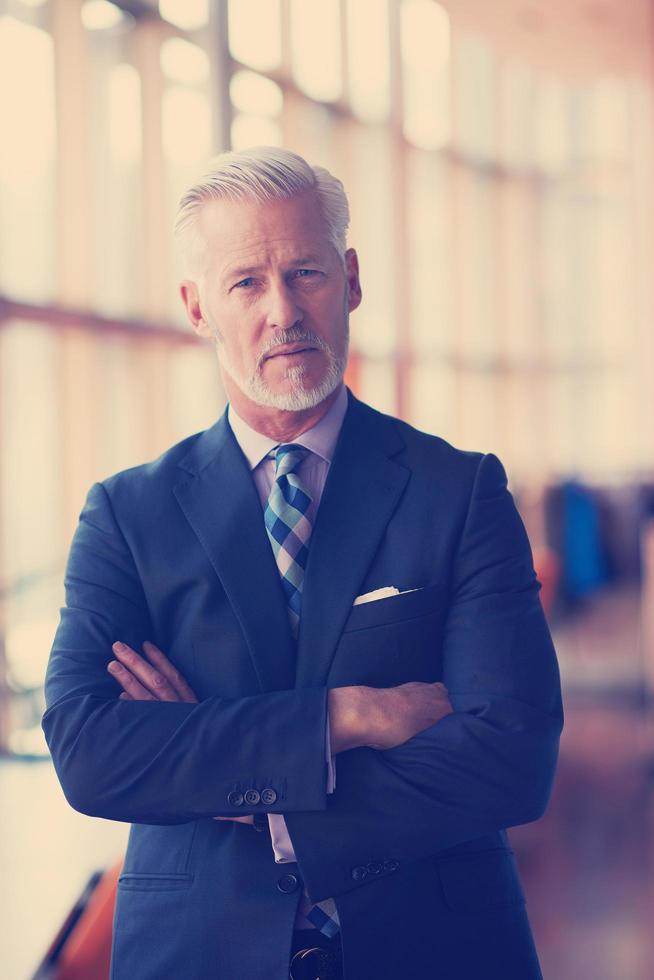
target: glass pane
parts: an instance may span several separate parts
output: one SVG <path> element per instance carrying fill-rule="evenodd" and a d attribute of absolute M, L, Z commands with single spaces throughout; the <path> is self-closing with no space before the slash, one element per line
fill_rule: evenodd
<path fill-rule="evenodd" d="M 172 81 L 187 85 L 201 85 L 208 82 L 210 73 L 209 59 L 205 51 L 197 45 L 178 37 L 174 37 L 166 40 L 162 43 L 160 51 L 160 62 L 163 73 Z"/>
<path fill-rule="evenodd" d="M 201 92 L 179 86 L 170 85 L 164 93 L 162 104 L 162 127 L 164 158 L 166 173 L 166 203 L 168 214 L 168 228 L 172 229 L 180 196 L 193 181 L 205 170 L 207 161 L 211 154 L 211 113 L 209 97 L 206 91 Z M 162 269 L 162 289 L 167 292 L 171 320 L 181 325 L 189 325 L 178 293 L 178 284 L 183 277 L 183 269 L 179 253 L 176 249 L 173 254 L 173 267 L 165 277 Z"/>
<path fill-rule="evenodd" d="M 568 91 L 561 80 L 553 76 L 541 75 L 537 82 L 535 104 L 535 159 L 537 167 L 549 171 L 558 171 L 564 168 L 569 161 L 571 148 L 571 137 L 579 128 L 581 113 L 577 110 L 574 95 Z"/>
<path fill-rule="evenodd" d="M 390 359 L 378 360 L 364 357 L 360 361 L 357 368 L 357 396 L 380 411 L 394 415 L 397 411 L 396 386 L 396 363 Z"/>
<path fill-rule="evenodd" d="M 474 370 L 468 370 L 461 373 L 458 405 L 459 413 L 457 429 L 459 446 L 466 450 L 486 452 L 496 452 L 498 447 L 495 440 L 497 429 L 497 380 L 494 373 Z"/>
<path fill-rule="evenodd" d="M 389 109 L 389 39 L 388 0 L 347 0 L 348 75 L 349 99 L 353 112 L 362 119 L 372 122 L 381 121 L 387 117 Z"/>
<path fill-rule="evenodd" d="M 449 350 L 453 344 L 454 324 L 454 273 L 451 244 L 453 229 L 451 206 L 451 166 L 438 155 L 413 148 L 408 155 L 407 207 L 411 309 L 411 335 L 414 346 L 420 352 Z"/>
<path fill-rule="evenodd" d="M 335 129 L 333 114 L 327 105 L 310 100 L 292 88 L 284 93 L 283 133 L 285 145 L 289 146 L 310 161 L 318 161 L 330 171 L 338 167 L 337 153 L 342 131 L 349 131 L 348 121 L 341 120 Z"/>
<path fill-rule="evenodd" d="M 455 144 L 465 153 L 476 157 L 491 158 L 496 157 L 496 107 L 497 103 L 496 84 L 496 68 L 494 52 L 490 44 L 481 38 L 468 35 L 458 37 L 454 50 L 454 112 Z"/>
<path fill-rule="evenodd" d="M 167 159 L 174 167 L 189 168 L 202 164 L 210 153 L 211 114 L 207 94 L 176 86 L 171 86 L 165 91 L 162 106 L 162 130 L 164 151 Z"/>
<path fill-rule="evenodd" d="M 620 78 L 605 77 L 599 79 L 588 86 L 584 93 L 584 100 L 585 105 L 582 150 L 584 157 L 609 162 L 622 162 L 629 157 L 630 143 L 630 111 L 626 82 Z"/>
<path fill-rule="evenodd" d="M 293 73 L 298 86 L 310 97 L 318 100 L 329 101 L 338 99 L 342 90 L 341 65 L 341 43 L 340 0 L 323 0 L 319 3 L 308 3 L 304 0 L 291 0 L 291 42 Z"/>
<path fill-rule="evenodd" d="M 270 119 L 258 116 L 240 114 L 234 118 L 231 128 L 232 149 L 237 150 L 243 150 L 253 146 L 266 145 L 282 146 L 282 131 L 278 123 Z"/>
<path fill-rule="evenodd" d="M 454 371 L 450 365 L 437 359 L 427 361 L 415 362 L 410 373 L 408 421 L 423 431 L 438 435 L 452 442 L 456 442 L 457 434 L 456 382 Z"/>
<path fill-rule="evenodd" d="M 273 69 L 279 65 L 281 56 L 280 7 L 279 0 L 230 0 L 228 10 L 229 49 L 233 58 L 250 66 L 262 70 Z"/>
<path fill-rule="evenodd" d="M 541 375 L 535 375 L 525 370 L 498 376 L 496 384 L 496 397 L 498 401 L 498 417 L 493 449 L 501 458 L 511 478 L 515 479 L 522 475 L 548 473 L 548 461 L 545 456 L 546 438 L 542 392 L 544 383 Z"/>
<path fill-rule="evenodd" d="M 536 333 L 536 285 L 540 260 L 540 231 L 538 221 L 538 199 L 535 195 L 533 184 L 526 180 L 504 181 L 497 190 L 499 196 L 496 229 L 501 259 L 497 266 L 499 298 L 501 311 L 498 328 L 498 339 L 504 353 L 512 360 L 530 358 L 534 356 L 538 348 Z"/>
<path fill-rule="evenodd" d="M 582 387 L 580 375 L 573 375 L 568 372 L 553 373 L 545 382 L 545 402 L 543 416 L 547 433 L 548 462 L 554 474 L 569 476 L 577 473 L 578 458 L 577 453 L 583 439 L 583 431 L 579 424 L 579 416 L 577 409 L 582 397 Z"/>
<path fill-rule="evenodd" d="M 234 73 L 230 81 L 230 98 L 235 109 L 242 113 L 266 116 L 278 116 L 283 108 L 283 96 L 281 88 L 272 80 L 251 71 L 242 70 Z"/>
<path fill-rule="evenodd" d="M 183 30 L 193 30 L 201 28 L 207 24 L 209 13 L 209 0 L 159 0 L 159 10 L 162 17 Z"/>
<path fill-rule="evenodd" d="M 181 440 L 190 434 L 205 428 L 213 424 L 225 405 L 225 399 L 220 378 L 217 358 L 213 346 L 204 343 L 192 344 L 183 344 L 173 352 L 169 363 L 170 375 L 169 400 L 172 430 L 171 441 Z"/>
<path fill-rule="evenodd" d="M 0 290 L 17 298 L 39 302 L 51 298 L 54 291 L 55 251 L 55 123 L 53 45 L 51 37 L 44 31 L 3 15 L 0 19 L 0 115 L 4 137 L 0 159 Z"/>
<path fill-rule="evenodd" d="M 400 13 L 403 95 L 403 128 L 405 137 L 417 146 L 427 149 L 441 147 L 450 139 L 450 24 L 447 12 L 439 5 L 431 0 L 404 0 Z"/>
<path fill-rule="evenodd" d="M 518 62 L 510 61 L 503 65 L 501 72 L 499 101 L 500 121 L 499 156 L 508 167 L 525 168 L 533 164 L 534 121 L 535 101 L 535 79 L 533 69 L 529 66 Z"/>
<path fill-rule="evenodd" d="M 37 323 L 7 323 L 0 332 L 0 441 L 3 465 L 0 469 L 0 539 L 3 543 L 3 581 L 11 600 L 11 617 L 15 624 L 55 616 L 66 545 L 64 530 L 63 484 L 60 394 L 57 331 Z M 16 669 L 32 677 L 45 669 L 48 646 L 32 650 L 29 663 L 16 664 Z"/>
<path fill-rule="evenodd" d="M 125 63 L 114 63 L 114 44 L 104 35 L 93 35 L 93 74 L 91 79 L 93 111 L 91 121 L 94 161 L 91 173 L 94 198 L 94 221 L 90 224 L 93 240 L 93 279 L 91 285 L 91 301 L 94 308 L 108 314 L 124 315 L 134 313 L 139 304 L 138 253 L 142 231 L 140 219 L 141 130 L 141 91 L 139 74 L 134 67 Z"/>
<path fill-rule="evenodd" d="M 106 0 L 87 0 L 83 4 L 80 12 L 83 25 L 88 31 L 102 31 L 115 29 L 127 21 L 127 17 L 117 5 Z"/>
<path fill-rule="evenodd" d="M 492 357 L 497 349 L 496 271 L 498 262 L 495 205 L 496 186 L 494 180 L 484 173 L 467 168 L 457 171 L 456 213 L 457 231 L 457 302 L 459 319 L 460 347 L 465 354 L 474 359 Z"/>
<path fill-rule="evenodd" d="M 363 296 L 363 303 L 353 314 L 351 319 L 353 347 L 358 351 L 376 357 L 387 355 L 396 349 L 396 334 L 394 292 L 396 286 L 395 275 L 397 257 L 394 253 L 393 211 L 388 205 L 393 195 L 391 155 L 389 144 L 390 136 L 384 131 L 365 129 L 357 124 L 349 138 L 354 157 L 352 170 L 343 177 L 351 208 L 351 230 L 348 243 L 356 248 L 359 256 Z"/>
<path fill-rule="evenodd" d="M 610 369 L 605 371 L 590 372 L 577 384 L 574 411 L 576 416 L 567 423 L 574 425 L 576 430 L 576 463 L 581 471 L 597 478 L 605 478 L 639 466 L 639 460 L 636 454 L 636 426 L 634 426 L 636 393 L 627 371 Z"/>

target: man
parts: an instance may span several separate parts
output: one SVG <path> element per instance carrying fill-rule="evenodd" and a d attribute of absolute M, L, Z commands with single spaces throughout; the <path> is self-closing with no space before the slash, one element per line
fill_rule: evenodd
<path fill-rule="evenodd" d="M 114 979 L 279 980 L 302 977 L 532 980 L 541 976 L 515 863 L 504 828 L 540 818 L 549 798 L 562 720 L 558 668 L 540 603 L 528 543 L 497 457 L 459 451 L 359 402 L 344 386 L 349 314 L 362 300 L 356 252 L 344 246 L 349 209 L 340 182 L 285 150 L 263 148 L 216 158 L 214 170 L 182 199 L 177 227 L 191 271 L 180 289 L 192 327 L 215 342 L 230 406 L 215 426 L 176 445 L 156 461 L 118 474 L 91 488 L 73 543 L 67 571 L 67 598 L 48 668 L 44 728 L 66 796 L 82 812 L 133 823 L 117 900 L 113 955 Z"/>

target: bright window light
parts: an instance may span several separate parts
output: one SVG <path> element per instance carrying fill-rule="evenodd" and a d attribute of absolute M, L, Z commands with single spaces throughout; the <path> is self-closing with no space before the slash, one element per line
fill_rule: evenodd
<path fill-rule="evenodd" d="M 198 30 L 207 24 L 209 16 L 209 0 L 159 0 L 159 10 L 161 17 L 183 30 Z"/>
<path fill-rule="evenodd" d="M 403 0 L 401 11 L 401 35 L 402 57 L 405 64 L 425 70 L 435 66 L 445 66 L 449 62 L 451 45 L 449 16 L 444 8 L 431 0 Z"/>
<path fill-rule="evenodd" d="M 194 166 L 210 155 L 211 115 L 209 101 L 203 93 L 175 86 L 171 86 L 164 94 L 162 102 L 162 132 L 164 152 L 167 159 L 175 166 Z"/>
<path fill-rule="evenodd" d="M 279 0 L 230 0 L 228 10 L 228 30 L 230 51 L 234 59 L 257 69 L 268 70 L 278 66 L 281 59 L 280 8 Z"/>
<path fill-rule="evenodd" d="M 278 116 L 283 108 L 283 97 L 281 88 L 271 80 L 263 76 L 247 70 L 242 70 L 237 72 L 232 76 L 230 84 L 230 95 L 233 106 L 241 113 L 265 116 Z"/>
<path fill-rule="evenodd" d="M 160 62 L 163 73 L 171 80 L 185 85 L 201 85 L 209 79 L 210 69 L 209 59 L 205 51 L 197 45 L 178 37 L 168 39 L 162 43 L 160 51 Z"/>
<path fill-rule="evenodd" d="M 387 0 L 348 0 L 347 12 L 348 62 L 349 98 L 352 109 L 356 115 L 367 121 L 378 122 L 386 118 L 389 110 L 389 32 Z"/>
<path fill-rule="evenodd" d="M 54 51 L 52 37 L 48 33 L 9 16 L 0 16 L 0 117 L 5 135 L 0 156 L 0 248 L 2 255 L 0 266 L 0 291 L 39 301 L 50 297 L 55 266 L 54 249 L 54 178 L 56 130 L 54 96 Z"/>
<path fill-rule="evenodd" d="M 332 101 L 338 99 L 342 91 L 341 68 L 341 32 L 339 0 L 323 0 L 319 3 L 308 3 L 304 0 L 291 0 L 291 37 L 293 73 L 299 87 L 311 98 L 322 101 Z"/>
<path fill-rule="evenodd" d="M 267 145 L 281 145 L 282 139 L 281 127 L 275 121 L 261 117 L 242 114 L 235 117 L 232 123 L 231 129 L 232 149 L 237 150 L 242 150 L 252 146 Z"/>
<path fill-rule="evenodd" d="M 417 146 L 427 149 L 435 149 L 444 145 L 450 138 L 450 26 L 448 14 L 441 6 L 431 0 L 404 0 L 401 9 L 401 48 L 403 67 L 403 126 L 405 137 Z"/>
<path fill-rule="evenodd" d="M 132 65 L 122 63 L 115 66 L 111 71 L 109 77 L 109 127 L 111 155 L 117 166 L 128 167 L 138 164 L 141 157 L 141 95 L 140 78 L 138 72 Z"/>
<path fill-rule="evenodd" d="M 106 0 L 88 0 L 83 5 L 81 9 L 81 17 L 84 27 L 90 30 L 105 30 L 113 28 L 123 21 L 124 15 L 120 8 Z"/>

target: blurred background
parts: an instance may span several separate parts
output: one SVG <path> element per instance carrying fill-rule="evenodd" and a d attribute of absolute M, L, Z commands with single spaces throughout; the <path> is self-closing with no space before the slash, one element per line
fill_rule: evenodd
<path fill-rule="evenodd" d="M 530 535 L 561 665 L 567 721 L 551 807 L 540 823 L 511 831 L 546 980 L 649 980 L 654 974 L 653 885 L 654 475 L 653 81 L 651 0 L 127 0 L 0 0 L 0 721 L 0 910 L 3 980 L 29 978 L 91 872 L 119 859 L 127 828 L 70 811 L 54 779 L 40 727 L 43 674 L 63 598 L 62 575 L 70 539 L 89 485 L 115 471 L 154 457 L 174 442 L 213 423 L 225 404 L 214 354 L 188 330 L 176 289 L 180 272 L 170 233 L 178 195 L 214 152 L 264 143 L 286 145 L 343 179 L 353 210 L 350 241 L 359 251 L 365 302 L 352 318 L 352 351 L 347 381 L 359 397 L 463 448 L 498 453 Z"/>

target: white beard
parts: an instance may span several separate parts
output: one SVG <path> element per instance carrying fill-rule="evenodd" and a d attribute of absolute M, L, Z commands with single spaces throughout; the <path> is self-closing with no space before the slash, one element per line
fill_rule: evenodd
<path fill-rule="evenodd" d="M 311 331 L 295 326 L 279 332 L 275 338 L 275 343 L 270 345 L 259 355 L 254 372 L 249 376 L 240 375 L 234 370 L 218 332 L 214 330 L 216 352 L 222 368 L 249 399 L 257 405 L 287 411 L 302 411 L 317 406 L 336 390 L 343 380 L 347 359 L 349 336 L 348 313 L 345 317 L 345 352 L 340 358 L 329 345 Z M 286 369 L 286 379 L 291 382 L 291 389 L 284 392 L 274 391 L 263 378 L 261 370 L 265 355 L 279 345 L 303 342 L 307 342 L 323 351 L 327 357 L 328 363 L 324 378 L 319 384 L 311 388 L 305 388 L 302 382 L 306 372 L 305 365 L 292 365 Z"/>

